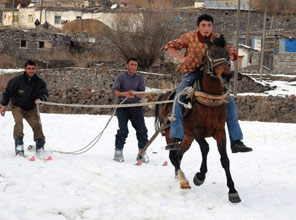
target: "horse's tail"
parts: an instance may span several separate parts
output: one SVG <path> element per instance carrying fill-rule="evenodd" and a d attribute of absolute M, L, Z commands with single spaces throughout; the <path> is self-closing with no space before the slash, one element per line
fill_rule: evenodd
<path fill-rule="evenodd" d="M 155 107 L 155 121 L 154 126 L 155 124 L 155 128 L 156 132 L 160 127 L 160 123 L 161 125 L 159 118 L 159 114 L 160 104 L 156 104 Z M 164 95 L 165 94 L 161 94 L 158 98 L 157 101 L 163 100 L 162 99 Z"/>

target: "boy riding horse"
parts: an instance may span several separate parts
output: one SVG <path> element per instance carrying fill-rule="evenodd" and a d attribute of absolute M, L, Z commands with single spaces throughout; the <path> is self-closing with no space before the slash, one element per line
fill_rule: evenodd
<path fill-rule="evenodd" d="M 199 16 L 197 22 L 197 31 L 190 32 L 183 35 L 178 38 L 167 43 L 165 49 L 170 55 L 177 59 L 181 66 L 181 71 L 183 78 L 177 89 L 175 98 L 188 86 L 192 86 L 195 80 L 199 78 L 200 70 L 204 56 L 206 55 L 207 47 L 206 41 L 208 40 L 213 41 L 214 38 L 220 35 L 213 32 L 213 17 L 207 14 L 204 14 Z M 232 153 L 252 151 L 252 148 L 246 147 L 242 141 L 243 135 L 238 120 L 235 103 L 233 98 L 229 96 L 228 98 L 227 111 L 227 124 Z M 174 111 L 176 120 L 170 122 L 170 141 L 166 148 L 168 150 L 176 150 L 180 149 L 180 144 L 184 138 L 183 117 L 183 106 L 175 100 L 175 107 Z M 228 52 L 232 61 L 237 60 L 237 52 L 233 46 L 229 45 L 225 47 Z M 185 49 L 185 53 L 180 55 L 177 50 Z M 181 96 L 181 101 L 185 99 Z"/>

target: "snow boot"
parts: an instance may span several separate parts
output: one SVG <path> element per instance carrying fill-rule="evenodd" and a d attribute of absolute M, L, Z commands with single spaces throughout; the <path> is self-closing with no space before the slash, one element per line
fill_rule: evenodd
<path fill-rule="evenodd" d="M 41 139 L 37 139 L 36 142 L 36 154 L 39 155 L 44 154 L 45 150 L 44 152 L 44 147 L 45 141 Z"/>
<path fill-rule="evenodd" d="M 23 137 L 19 137 L 15 139 L 15 152 L 16 156 L 20 156 L 24 157 L 24 148 Z"/>
<path fill-rule="evenodd" d="M 113 161 L 114 160 L 118 162 L 124 162 L 124 159 L 122 150 L 115 150 L 114 155 Z"/>

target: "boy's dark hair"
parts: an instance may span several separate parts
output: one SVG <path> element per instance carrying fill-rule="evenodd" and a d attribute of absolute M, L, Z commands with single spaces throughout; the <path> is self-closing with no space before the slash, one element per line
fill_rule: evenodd
<path fill-rule="evenodd" d="M 212 22 L 212 24 L 214 24 L 213 17 L 211 15 L 207 14 L 203 14 L 199 16 L 197 20 L 197 25 L 198 27 L 200 23 L 204 20 L 205 21 Z"/>
<path fill-rule="evenodd" d="M 138 63 L 138 60 L 137 59 L 132 57 L 133 58 L 129 58 L 126 63 L 128 64 L 130 61 L 134 61 Z"/>
<path fill-rule="evenodd" d="M 31 60 L 27 60 L 24 66 L 25 67 L 29 66 L 27 65 L 36 66 L 35 62 Z"/>

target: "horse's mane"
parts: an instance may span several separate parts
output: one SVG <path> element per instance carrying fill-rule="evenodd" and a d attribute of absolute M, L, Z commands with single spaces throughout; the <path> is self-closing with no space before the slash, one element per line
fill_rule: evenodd
<path fill-rule="evenodd" d="M 227 44 L 225 39 L 223 35 L 218 36 L 220 37 L 216 37 L 213 39 L 213 43 L 216 47 L 220 47 L 224 48 L 226 45 Z"/>

